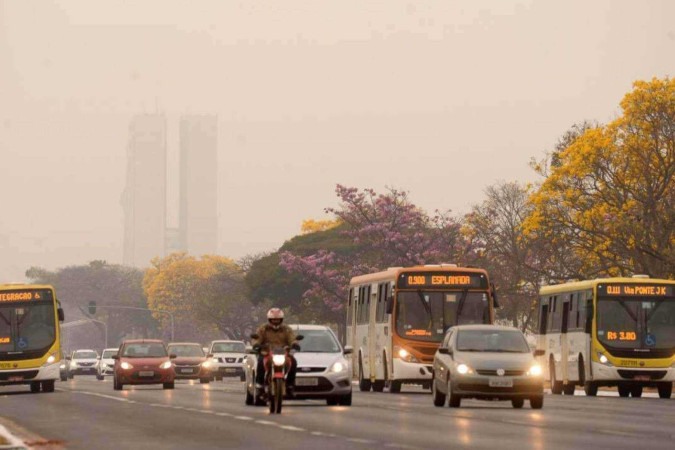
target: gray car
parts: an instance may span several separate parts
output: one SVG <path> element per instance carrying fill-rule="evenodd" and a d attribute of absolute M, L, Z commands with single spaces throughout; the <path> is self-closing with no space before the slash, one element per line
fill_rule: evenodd
<path fill-rule="evenodd" d="M 490 325 L 463 325 L 450 328 L 434 358 L 432 389 L 434 406 L 443 406 L 447 399 L 450 407 L 459 407 L 463 398 L 471 398 L 491 400 L 511 400 L 513 408 L 521 408 L 528 399 L 533 410 L 543 408 L 543 384 L 542 369 L 536 362 L 532 353 L 522 332 L 515 328 Z"/>

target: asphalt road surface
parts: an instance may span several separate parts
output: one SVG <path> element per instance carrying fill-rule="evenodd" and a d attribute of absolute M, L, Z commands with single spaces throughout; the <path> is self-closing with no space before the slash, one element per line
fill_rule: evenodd
<path fill-rule="evenodd" d="M 110 380 L 96 381 L 94 377 L 76 377 L 73 381 L 57 382 L 56 393 L 32 394 L 23 386 L 0 388 L 0 417 L 28 430 L 46 441 L 61 442 L 64 449 L 213 449 L 217 448 L 272 449 L 382 449 L 494 448 L 557 449 L 583 448 L 606 449 L 675 449 L 675 399 L 663 400 L 651 395 L 638 399 L 607 396 L 588 398 L 578 391 L 575 397 L 546 395 L 543 410 L 531 410 L 528 404 L 521 410 L 512 409 L 510 402 L 491 402 L 464 400 L 460 409 L 434 407 L 429 392 L 412 387 L 399 394 L 354 392 L 353 407 L 329 407 L 320 401 L 287 401 L 281 415 L 270 415 L 266 408 L 244 406 L 243 384 L 237 381 L 215 382 L 205 385 L 177 381 L 175 391 L 162 390 L 161 386 L 127 387 L 121 392 L 114 391 Z"/>

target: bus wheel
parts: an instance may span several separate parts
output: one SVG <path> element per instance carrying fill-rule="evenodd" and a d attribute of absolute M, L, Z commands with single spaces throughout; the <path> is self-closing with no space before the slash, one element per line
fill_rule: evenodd
<path fill-rule="evenodd" d="M 372 390 L 375 392 L 383 392 L 385 384 L 385 381 L 383 380 L 377 380 L 373 383 L 372 384 Z"/>
<path fill-rule="evenodd" d="M 40 382 L 31 382 L 30 385 L 30 390 L 32 393 L 36 393 L 40 392 Z"/>
<path fill-rule="evenodd" d="M 401 389 L 401 381 L 391 380 L 389 383 L 389 393 L 400 393 Z"/>
<path fill-rule="evenodd" d="M 553 359 L 551 359 L 549 366 L 550 379 L 551 387 L 552 394 L 557 395 L 562 394 L 563 389 L 563 385 L 562 381 L 557 381 L 556 377 L 555 366 Z"/>
<path fill-rule="evenodd" d="M 359 387 L 360 391 L 365 392 L 369 392 L 371 389 L 371 383 L 370 379 L 366 379 L 364 378 L 363 367 L 361 358 L 359 358 Z"/>
<path fill-rule="evenodd" d="M 55 388 L 55 381 L 53 380 L 42 381 L 42 391 L 45 392 L 54 392 Z"/>
<path fill-rule="evenodd" d="M 563 386 L 563 389 L 564 395 L 569 396 L 573 396 L 575 392 L 575 386 L 574 382 L 569 382 Z"/>
<path fill-rule="evenodd" d="M 669 382 L 665 383 L 659 383 L 657 386 L 659 397 L 663 399 L 668 399 L 672 396 L 672 391 L 673 383 Z"/>
<path fill-rule="evenodd" d="M 586 396 L 597 396 L 598 389 L 598 385 L 596 383 L 589 381 L 588 381 L 584 383 L 584 389 Z"/>
<path fill-rule="evenodd" d="M 618 390 L 620 397 L 628 397 L 630 393 L 630 389 L 628 386 L 619 384 L 621 385 L 618 385 Z"/>
<path fill-rule="evenodd" d="M 642 396 L 643 388 L 644 387 L 637 385 L 639 386 L 635 386 L 631 387 L 630 392 L 631 392 L 631 396 L 635 398 L 639 398 Z"/>

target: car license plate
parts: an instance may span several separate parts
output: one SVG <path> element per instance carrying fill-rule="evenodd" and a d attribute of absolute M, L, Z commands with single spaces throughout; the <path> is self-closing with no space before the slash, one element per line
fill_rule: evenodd
<path fill-rule="evenodd" d="M 232 373 L 236 372 L 236 369 L 234 368 L 226 368 L 225 367 L 224 372 L 228 373 Z"/>
<path fill-rule="evenodd" d="M 154 376 L 154 372 L 152 371 L 139 371 L 138 375 L 140 376 L 138 377 L 152 377 Z"/>
<path fill-rule="evenodd" d="M 318 384 L 318 378 L 311 378 L 307 377 L 307 378 L 302 377 L 298 377 L 295 384 L 298 386 L 317 386 Z"/>
<path fill-rule="evenodd" d="M 513 381 L 512 379 L 492 378 L 489 381 L 489 387 L 513 387 Z"/>
<path fill-rule="evenodd" d="M 637 375 L 632 378 L 636 381 L 649 381 L 651 380 L 650 376 L 646 375 Z"/>
<path fill-rule="evenodd" d="M 10 376 L 12 377 L 8 377 L 8 381 L 22 381 L 25 379 L 21 376 Z"/>
<path fill-rule="evenodd" d="M 194 371 L 191 369 L 181 369 L 181 373 L 188 374 L 190 374 Z"/>

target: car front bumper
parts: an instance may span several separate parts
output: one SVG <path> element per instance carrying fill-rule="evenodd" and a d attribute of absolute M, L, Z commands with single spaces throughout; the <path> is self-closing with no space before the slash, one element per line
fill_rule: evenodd
<path fill-rule="evenodd" d="M 350 394 L 352 391 L 352 386 L 349 372 L 345 371 L 336 373 L 327 371 L 319 373 L 304 374 L 297 372 L 294 390 L 294 397 L 298 399 L 309 398 L 321 398 L 338 397 Z"/>
<path fill-rule="evenodd" d="M 499 399 L 526 398 L 543 395 L 543 379 L 541 376 L 537 377 L 526 376 L 500 377 L 477 375 L 459 375 L 455 374 L 452 383 L 452 392 L 463 397 L 467 397 L 489 399 Z M 502 381 L 509 379 L 514 383 L 509 387 L 500 387 L 490 386 L 490 380 L 496 380 Z"/>
<path fill-rule="evenodd" d="M 212 375 L 211 369 L 206 368 L 201 366 L 174 366 L 175 379 L 210 379 Z"/>
<path fill-rule="evenodd" d="M 175 381 L 175 376 L 173 368 L 167 369 L 158 369 L 148 369 L 136 370 L 138 369 L 122 370 L 116 372 L 115 376 L 117 379 L 118 383 L 127 384 L 152 384 L 169 383 Z M 147 375 L 148 372 L 152 372 L 152 375 Z"/>

